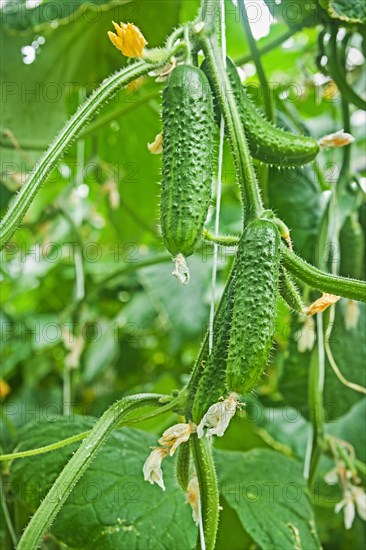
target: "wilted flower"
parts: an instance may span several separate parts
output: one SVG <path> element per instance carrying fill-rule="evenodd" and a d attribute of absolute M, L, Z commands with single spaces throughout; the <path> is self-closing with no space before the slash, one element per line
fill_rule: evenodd
<path fill-rule="evenodd" d="M 334 133 L 327 135 L 323 136 L 318 142 L 321 147 L 342 147 L 350 144 L 354 142 L 355 138 L 351 134 L 347 133 L 342 129 Z"/>
<path fill-rule="evenodd" d="M 219 438 L 223 435 L 229 424 L 231 419 L 235 414 L 238 404 L 238 397 L 236 393 L 231 393 L 228 398 L 210 406 L 206 413 L 197 427 L 197 432 L 198 438 L 202 438 L 205 435 L 204 428 L 207 428 L 207 436 L 217 435 Z"/>
<path fill-rule="evenodd" d="M 127 57 L 141 57 L 147 42 L 138 27 L 130 23 L 125 24 L 121 22 L 119 25 L 113 21 L 113 24 L 117 34 L 110 31 L 109 30 L 108 35 L 112 43 Z"/>
<path fill-rule="evenodd" d="M 147 146 L 149 150 L 152 154 L 158 154 L 162 153 L 163 147 L 163 135 L 164 134 L 161 133 L 157 134 L 153 142 L 148 144 L 148 146 Z"/>
<path fill-rule="evenodd" d="M 312 350 L 314 345 L 316 336 L 315 329 L 315 323 L 313 317 L 306 317 L 303 327 L 296 333 L 295 337 L 297 341 L 297 347 L 299 352 L 302 353 Z"/>
<path fill-rule="evenodd" d="M 173 456 L 178 446 L 182 443 L 187 441 L 196 428 L 193 423 L 185 424 L 187 423 L 181 423 L 174 425 L 167 429 L 159 440 L 159 444 L 164 447 L 168 447 L 170 456 Z"/>
<path fill-rule="evenodd" d="M 188 484 L 186 493 L 187 501 L 190 505 L 192 509 L 192 513 L 193 519 L 198 526 L 200 519 L 200 495 L 198 479 L 195 473 Z"/>
<path fill-rule="evenodd" d="M 311 304 L 306 310 L 306 315 L 311 316 L 317 313 L 325 311 L 329 306 L 337 302 L 340 298 L 340 296 L 333 295 L 328 293 L 323 293 L 321 297 Z"/>
<path fill-rule="evenodd" d="M 165 492 L 165 487 L 161 467 L 161 463 L 168 453 L 168 450 L 164 448 L 155 448 L 150 454 L 144 464 L 143 468 L 144 480 L 152 484 L 157 483 Z"/>
<path fill-rule="evenodd" d="M 343 508 L 344 514 L 344 523 L 347 530 L 351 528 L 357 511 L 360 518 L 364 521 L 366 521 L 366 494 L 364 490 L 360 487 L 355 486 L 350 484 L 349 488 L 345 491 L 343 499 L 336 505 L 335 510 L 336 513 L 340 512 Z"/>
<path fill-rule="evenodd" d="M 357 327 L 359 319 L 360 314 L 360 310 L 359 305 L 356 301 L 352 300 L 347 300 L 346 302 L 345 323 L 346 330 L 350 331 L 351 330 Z"/>
<path fill-rule="evenodd" d="M 190 279 L 190 275 L 189 270 L 184 257 L 180 252 L 174 259 L 175 267 L 172 273 L 172 275 L 176 277 L 181 284 L 184 285 L 188 284 Z"/>

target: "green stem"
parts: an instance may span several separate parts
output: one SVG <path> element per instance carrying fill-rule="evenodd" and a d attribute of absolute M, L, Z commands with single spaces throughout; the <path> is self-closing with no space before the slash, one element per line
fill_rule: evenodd
<path fill-rule="evenodd" d="M 273 103 L 270 90 L 263 66 L 261 60 L 260 54 L 255 40 L 253 36 L 246 9 L 245 2 L 243 2 L 240 12 L 242 21 L 252 55 L 253 60 L 255 64 L 260 84 L 262 90 L 265 109 L 266 116 L 269 121 L 274 121 L 274 116 Z"/>
<path fill-rule="evenodd" d="M 267 53 L 280 46 L 287 40 L 299 31 L 303 27 L 299 26 L 300 27 L 294 27 L 288 30 L 276 38 L 270 41 L 261 48 L 258 48 L 258 55 L 261 56 Z M 235 61 L 237 65 L 242 65 L 249 62 L 253 60 L 253 54 L 249 54 L 238 58 Z"/>
<path fill-rule="evenodd" d="M 78 441 L 82 440 L 90 434 L 92 430 L 88 430 L 64 439 L 49 445 L 29 450 L 0 455 L 0 462 L 4 461 L 8 461 L 31 456 L 35 456 L 56 450 L 63 447 L 70 445 Z M 157 410 L 135 418 L 136 419 L 129 419 L 126 422 L 122 421 L 115 427 L 117 428 L 122 427 L 127 424 L 139 423 L 150 419 L 170 411 L 181 403 L 181 397 L 178 397 L 167 404 L 162 406 Z M 161 395 L 160 399 L 166 399 L 168 396 Z"/>
<path fill-rule="evenodd" d="M 221 110 L 225 120 L 226 127 L 230 142 L 236 170 L 237 176 L 241 191 L 243 204 L 245 211 L 245 224 L 262 213 L 263 207 L 258 187 L 253 164 L 250 154 L 239 112 L 235 99 L 231 85 L 224 66 L 219 45 L 215 35 L 209 36 L 205 35 L 202 40 L 202 46 L 212 77 L 215 94 L 219 101 Z"/>
<path fill-rule="evenodd" d="M 327 54 L 329 71 L 333 79 L 340 91 L 342 95 L 348 102 L 353 104 L 360 109 L 366 110 L 366 101 L 359 96 L 348 83 L 345 77 L 345 73 L 339 61 L 337 41 L 338 26 L 332 26 L 329 44 L 329 50 Z"/>
<path fill-rule="evenodd" d="M 161 395 L 149 394 L 140 394 L 134 396 L 126 397 L 111 406 L 96 423 L 90 433 L 85 439 L 59 475 L 27 526 L 19 543 L 17 550 L 35 550 L 39 545 L 43 536 L 55 518 L 76 484 L 100 450 L 113 429 L 122 421 L 127 421 L 130 414 L 142 407 L 157 405 L 161 399 Z"/>
<path fill-rule="evenodd" d="M 218 527 L 219 507 L 219 494 L 216 474 L 210 442 L 206 437 L 198 439 L 196 434 L 193 434 L 191 438 L 192 451 L 200 490 L 200 505 L 203 528 L 203 533 L 206 550 L 214 550 L 217 531 Z M 199 547 L 203 547 L 202 542 Z"/>
<path fill-rule="evenodd" d="M 2 480 L 1 478 L 0 481 L 0 495 L 1 505 L 6 525 L 14 548 L 16 548 L 17 544 L 17 537 L 8 508 L 6 496 L 3 485 Z"/>
<path fill-rule="evenodd" d="M 324 447 L 324 406 L 323 402 L 324 380 L 325 359 L 324 352 L 323 332 L 322 313 L 317 314 L 317 333 L 318 339 L 317 346 L 313 351 L 310 364 L 309 387 L 309 401 L 310 415 L 313 431 L 308 483 L 311 488 L 314 483 L 318 466 Z"/>
<path fill-rule="evenodd" d="M 326 292 L 354 300 L 366 302 L 366 282 L 359 280 L 348 278 L 326 273 L 311 265 L 288 249 L 286 245 L 282 242 L 281 247 L 281 256 L 284 267 L 299 279 L 309 285 L 309 286 L 322 292 Z"/>

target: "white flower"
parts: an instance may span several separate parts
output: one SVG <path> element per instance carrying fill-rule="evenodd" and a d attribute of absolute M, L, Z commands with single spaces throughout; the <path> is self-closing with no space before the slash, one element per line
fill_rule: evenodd
<path fill-rule="evenodd" d="M 321 147 L 342 147 L 350 144 L 354 142 L 355 138 L 351 134 L 347 133 L 342 129 L 334 133 L 327 135 L 323 136 L 318 142 Z"/>
<path fill-rule="evenodd" d="M 364 521 L 366 521 L 366 494 L 364 490 L 360 487 L 354 486 L 353 485 L 351 489 L 353 497 L 353 498 L 356 505 L 357 512 L 360 518 Z"/>
<path fill-rule="evenodd" d="M 331 485 L 339 483 L 338 482 L 338 469 L 339 468 L 335 467 L 332 469 L 324 475 L 324 479 L 326 482 L 327 483 Z"/>
<path fill-rule="evenodd" d="M 208 427 L 206 436 L 218 435 L 216 436 L 220 437 L 223 435 L 229 424 L 231 419 L 235 414 L 238 405 L 237 394 L 231 393 L 228 398 L 220 402 L 213 404 L 208 410 L 197 427 L 197 432 L 198 438 L 202 438 L 205 434 L 203 429 Z"/>
<path fill-rule="evenodd" d="M 344 523 L 347 530 L 351 528 L 355 517 L 356 511 L 362 520 L 366 521 L 366 494 L 362 488 L 350 484 L 349 489 L 348 487 L 344 494 L 344 498 L 335 506 L 335 512 L 337 513 L 343 509 L 344 509 Z"/>
<path fill-rule="evenodd" d="M 356 301 L 352 300 L 347 300 L 346 304 L 345 321 L 345 326 L 347 331 L 349 331 L 357 327 L 359 319 L 360 313 L 359 305 Z"/>
<path fill-rule="evenodd" d="M 144 464 L 143 468 L 144 480 L 149 481 L 150 485 L 155 483 L 159 485 L 164 492 L 165 488 L 161 467 L 161 463 L 166 456 L 169 450 L 162 448 L 155 448 L 150 454 Z"/>
<path fill-rule="evenodd" d="M 198 479 L 195 473 L 188 484 L 186 492 L 187 501 L 190 505 L 192 509 L 192 513 L 193 519 L 197 526 L 200 520 L 200 495 Z"/>
<path fill-rule="evenodd" d="M 313 317 L 308 317 L 305 319 L 304 326 L 296 333 L 295 337 L 297 340 L 297 348 L 300 353 L 304 353 L 308 350 L 311 351 L 314 345 L 316 336 L 315 329 L 315 323 Z"/>
<path fill-rule="evenodd" d="M 338 513 L 344 508 L 344 519 L 345 529 L 347 530 L 351 528 L 355 517 L 355 508 L 352 495 L 348 490 L 344 496 L 344 497 L 335 507 L 335 512 Z"/>
<path fill-rule="evenodd" d="M 185 423 L 181 423 L 174 425 L 167 429 L 159 440 L 159 444 L 165 447 L 171 448 L 169 449 L 170 456 L 173 456 L 178 446 L 182 443 L 187 441 L 195 429 L 195 425 L 192 423 L 187 424 Z"/>

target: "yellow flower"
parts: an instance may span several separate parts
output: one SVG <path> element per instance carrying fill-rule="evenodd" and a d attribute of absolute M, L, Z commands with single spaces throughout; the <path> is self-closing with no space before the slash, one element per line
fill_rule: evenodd
<path fill-rule="evenodd" d="M 117 35 L 110 31 L 109 30 L 108 35 L 112 43 L 127 57 L 141 57 L 147 42 L 139 29 L 134 25 L 130 23 L 125 24 L 121 22 L 119 25 L 113 21 L 113 22 Z"/>
<path fill-rule="evenodd" d="M 11 389 L 7 382 L 4 379 L 0 378 L 0 400 L 3 400 L 11 391 Z"/>

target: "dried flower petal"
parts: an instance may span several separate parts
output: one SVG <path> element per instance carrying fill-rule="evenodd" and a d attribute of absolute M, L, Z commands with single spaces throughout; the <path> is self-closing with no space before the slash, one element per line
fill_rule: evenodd
<path fill-rule="evenodd" d="M 366 494 L 364 490 L 360 487 L 352 486 L 352 493 L 354 501 L 356 505 L 357 512 L 360 518 L 364 521 L 366 521 Z"/>
<path fill-rule="evenodd" d="M 119 25 L 113 21 L 114 28 L 117 34 L 115 34 L 109 30 L 108 35 L 112 43 L 127 57 L 141 57 L 147 42 L 140 30 L 134 25 L 130 23 L 125 24 L 121 22 Z"/>
<path fill-rule="evenodd" d="M 345 326 L 347 331 L 353 330 L 353 329 L 357 327 L 360 315 L 360 310 L 358 302 L 353 300 L 347 300 L 346 304 L 345 321 Z"/>
<path fill-rule="evenodd" d="M 347 133 L 342 129 L 334 133 L 327 135 L 323 136 L 318 142 L 321 147 L 342 147 L 350 144 L 354 142 L 355 138 L 351 134 Z"/>
<path fill-rule="evenodd" d="M 169 452 L 170 456 L 173 456 L 178 446 L 182 443 L 187 441 L 192 433 L 195 431 L 195 425 L 192 423 L 187 424 L 185 423 L 181 423 L 174 425 L 167 429 L 159 440 L 159 444 L 164 447 L 168 447 L 170 448 Z"/>
<path fill-rule="evenodd" d="M 320 312 L 322 312 L 328 308 L 331 305 L 337 302 L 340 298 L 340 296 L 333 295 L 328 293 L 323 293 L 323 295 L 307 308 L 306 311 L 307 315 L 310 316 Z"/>
<path fill-rule="evenodd" d="M 307 317 L 303 326 L 295 335 L 297 342 L 297 348 L 300 353 L 304 353 L 309 350 L 312 350 L 316 339 L 315 324 L 313 317 Z"/>
<path fill-rule="evenodd" d="M 228 398 L 212 405 L 208 410 L 197 427 L 197 432 L 198 438 L 202 438 L 205 434 L 204 428 L 207 428 L 206 436 L 216 435 L 220 437 L 224 434 L 229 424 L 231 419 L 235 414 L 238 404 L 238 397 L 236 393 L 231 393 Z"/>
<path fill-rule="evenodd" d="M 155 138 L 153 142 L 148 144 L 148 146 L 147 146 L 149 150 L 152 154 L 158 154 L 162 153 L 163 149 L 163 135 L 162 133 L 158 133 Z"/>
<path fill-rule="evenodd" d="M 165 488 L 161 467 L 161 463 L 166 456 L 169 450 L 162 448 L 155 448 L 150 454 L 144 464 L 143 468 L 144 480 L 149 482 L 151 484 L 155 483 L 159 485 L 164 492 Z"/>
<path fill-rule="evenodd" d="M 192 513 L 193 519 L 197 526 L 200 520 L 200 495 L 198 479 L 195 473 L 188 484 L 186 493 L 187 501 L 192 508 Z"/>

